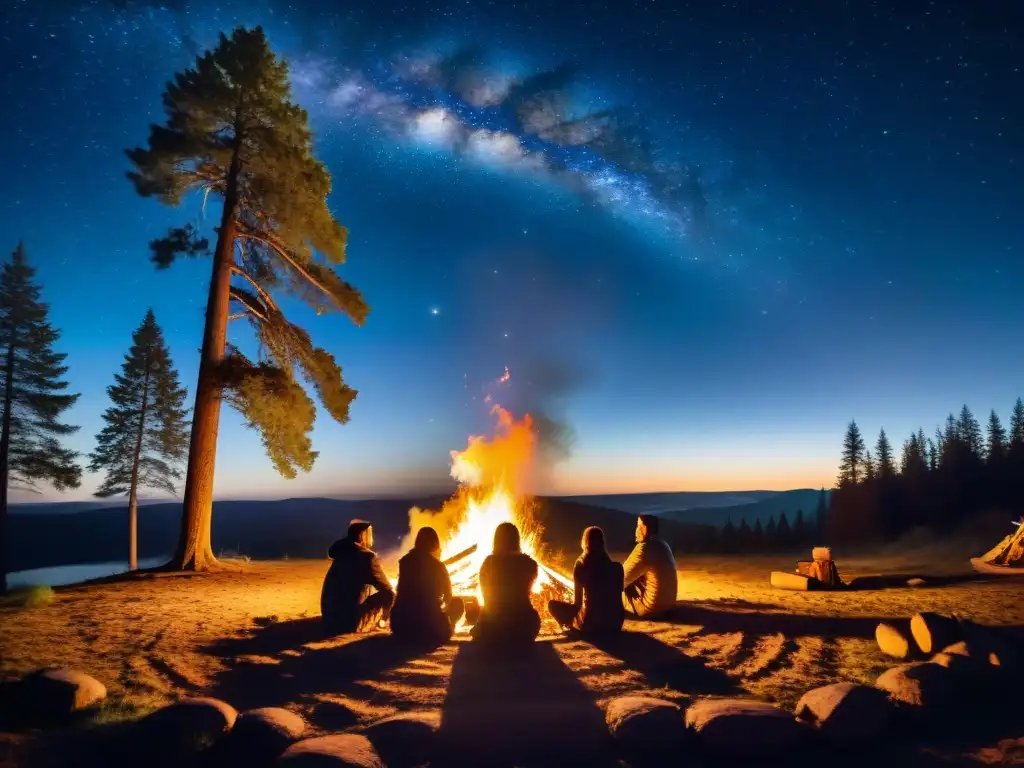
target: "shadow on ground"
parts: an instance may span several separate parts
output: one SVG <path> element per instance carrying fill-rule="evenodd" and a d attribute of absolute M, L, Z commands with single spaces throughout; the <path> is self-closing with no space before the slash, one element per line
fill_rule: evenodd
<path fill-rule="evenodd" d="M 735 680 L 724 672 L 707 666 L 703 661 L 692 657 L 644 632 L 626 631 L 591 641 L 595 647 L 643 675 L 651 687 L 667 686 L 684 694 L 723 695 L 734 695 L 740 692 Z"/>
<path fill-rule="evenodd" d="M 490 649 L 471 642 L 462 644 L 455 657 L 448 689 L 442 711 L 440 764 L 447 766 L 488 766 L 492 768 L 510 768 L 514 766 L 609 765 L 609 742 L 603 714 L 589 692 L 563 663 L 551 642 L 537 642 L 513 651 Z"/>
<path fill-rule="evenodd" d="M 401 700 L 390 701 L 391 696 L 366 684 L 425 653 L 422 649 L 414 649 L 400 643 L 387 633 L 332 638 L 324 636 L 317 618 L 268 624 L 253 631 L 249 637 L 224 639 L 202 650 L 224 658 L 227 668 L 216 675 L 206 694 L 226 701 L 240 711 L 257 707 L 280 706 L 303 702 L 310 705 L 303 714 L 312 725 L 330 731 L 339 730 L 354 725 L 360 718 L 342 701 L 346 697 L 362 700 L 373 698 L 376 704 L 384 705 L 392 703 L 404 709 Z M 413 686 L 417 683 L 415 672 L 411 672 L 402 679 Z M 317 695 L 323 695 L 325 700 L 317 702 Z"/>

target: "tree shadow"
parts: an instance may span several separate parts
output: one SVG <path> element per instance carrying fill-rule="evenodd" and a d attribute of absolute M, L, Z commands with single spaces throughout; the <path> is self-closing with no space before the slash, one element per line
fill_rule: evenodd
<path fill-rule="evenodd" d="M 707 694 L 724 695 L 735 694 L 739 690 L 735 680 L 722 671 L 708 667 L 703 661 L 694 658 L 644 632 L 623 631 L 617 634 L 590 640 L 593 646 L 642 674 L 651 686 L 667 686 L 684 694 Z"/>
<path fill-rule="evenodd" d="M 295 621 L 275 623 L 255 630 L 250 637 L 225 639 L 201 650 L 214 655 L 226 657 L 227 668 L 217 674 L 206 693 L 226 701 L 239 710 L 261 707 L 282 706 L 309 699 L 319 694 L 367 699 L 366 682 L 378 679 L 385 673 L 427 652 L 401 643 L 387 633 L 325 637 L 318 619 L 304 619 Z M 359 718 L 343 703 L 324 700 L 305 715 L 312 725 L 329 730 L 337 730 L 354 725 Z"/>
<path fill-rule="evenodd" d="M 515 650 L 489 648 L 476 643 L 464 643 L 456 654 L 441 719 L 439 764 L 446 766 L 488 766 L 494 768 L 577 765 L 610 766 L 611 747 L 603 714 L 591 695 L 562 661 L 551 642 L 540 641 Z"/>

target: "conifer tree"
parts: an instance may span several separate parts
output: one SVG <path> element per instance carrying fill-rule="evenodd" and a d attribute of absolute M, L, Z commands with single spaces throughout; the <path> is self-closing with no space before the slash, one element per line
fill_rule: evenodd
<path fill-rule="evenodd" d="M 2 427 L 0 431 L 0 592 L 6 591 L 7 553 L 6 529 L 9 487 L 36 490 L 38 482 L 46 482 L 59 491 L 79 487 L 81 480 L 81 468 L 77 461 L 78 454 L 62 445 L 60 439 L 72 434 L 79 429 L 61 421 L 62 414 L 76 402 L 80 395 L 67 393 L 65 354 L 53 350 L 61 334 L 48 322 L 49 305 L 41 301 L 41 289 L 35 281 L 35 269 L 28 264 L 24 247 L 20 242 L 9 263 L 4 264 L 0 276 L 0 385 L 3 393 Z"/>
<path fill-rule="evenodd" d="M 753 532 L 745 518 L 741 518 L 741 523 L 738 529 L 737 538 L 738 547 L 741 552 L 746 552 L 751 549 Z"/>
<path fill-rule="evenodd" d="M 875 462 L 870 450 L 866 450 L 864 455 L 863 464 L 863 478 L 865 482 L 873 481 L 876 477 L 877 474 Z"/>
<path fill-rule="evenodd" d="M 776 539 L 779 546 L 784 547 L 788 546 L 792 540 L 792 530 L 786 516 L 785 512 L 781 512 L 776 532 Z"/>
<path fill-rule="evenodd" d="M 979 462 L 983 459 L 984 451 L 984 445 L 981 426 L 966 404 L 962 408 L 956 423 L 958 437 L 966 453 L 970 458 Z"/>
<path fill-rule="evenodd" d="M 840 467 L 839 486 L 856 485 L 862 478 L 862 473 L 864 465 L 866 447 L 858 427 L 855 421 L 851 421 L 848 426 L 843 445 L 842 457 Z"/>
<path fill-rule="evenodd" d="M 1015 403 L 1011 416 L 1009 424 L 1009 432 L 1007 440 L 1008 445 L 1008 449 L 1012 454 L 1019 455 L 1024 455 L 1024 401 L 1019 396 Z"/>
<path fill-rule="evenodd" d="M 760 518 L 758 518 L 753 528 L 752 539 L 752 547 L 754 551 L 759 552 L 764 550 L 765 539 L 764 530 Z"/>
<path fill-rule="evenodd" d="M 802 508 L 797 510 L 793 525 L 792 534 L 794 542 L 801 544 L 805 543 L 807 539 L 807 527 Z"/>
<path fill-rule="evenodd" d="M 884 429 L 881 429 L 876 443 L 875 452 L 875 467 L 878 477 L 885 479 L 891 478 L 895 473 L 895 469 L 892 449 Z"/>
<path fill-rule="evenodd" d="M 129 533 L 129 570 L 137 569 L 137 516 L 139 487 L 150 487 L 175 495 L 182 474 L 180 467 L 188 452 L 187 390 L 181 386 L 161 331 L 150 308 L 141 324 L 133 333 L 132 345 L 113 384 L 106 389 L 112 404 L 103 415 L 105 425 L 96 437 L 97 446 L 91 456 L 90 471 L 107 473 L 95 495 L 102 498 L 117 495 L 128 495 Z"/>
<path fill-rule="evenodd" d="M 213 484 L 221 399 L 238 409 L 250 426 L 257 429 L 276 470 L 286 478 L 311 469 L 316 458 L 309 439 L 316 407 L 298 381 L 299 375 L 313 386 L 326 410 L 338 423 L 346 423 L 356 392 L 344 383 L 340 367 L 330 353 L 314 346 L 307 331 L 287 320 L 273 294 L 279 290 L 295 295 L 321 312 L 338 309 L 361 326 L 370 310 L 357 290 L 340 278 L 333 268 L 344 262 L 347 233 L 326 206 L 332 179 L 323 164 L 314 158 L 307 113 L 292 102 L 287 64 L 272 53 L 262 29 L 237 28 L 168 84 L 163 95 L 166 123 L 152 126 L 147 147 L 128 151 L 134 169 L 128 174 L 138 193 L 175 206 L 190 192 L 219 196 L 223 203 L 213 260 L 185 486 L 181 538 L 170 567 L 203 570 L 215 564 L 210 538 Z M 205 254 L 206 243 L 192 225 L 177 229 L 151 244 L 155 265 L 167 268 L 177 257 Z M 226 324 L 233 318 L 244 318 L 254 327 L 263 358 L 254 362 L 226 343 Z"/>
<path fill-rule="evenodd" d="M 990 414 L 987 431 L 986 460 L 990 465 L 998 464 L 1005 455 L 1006 447 L 1006 432 L 994 408 Z"/>
<path fill-rule="evenodd" d="M 774 546 L 777 535 L 777 524 L 774 515 L 771 515 L 765 527 L 765 533 L 766 541 L 769 546 Z"/>

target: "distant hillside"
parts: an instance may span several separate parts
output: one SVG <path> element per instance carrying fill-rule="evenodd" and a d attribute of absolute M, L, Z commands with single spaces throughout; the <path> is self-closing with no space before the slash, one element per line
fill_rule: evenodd
<path fill-rule="evenodd" d="M 590 495 L 557 497 L 565 501 L 606 507 L 627 512 L 634 515 L 645 514 L 661 515 L 698 508 L 702 509 L 744 505 L 764 500 L 783 492 L 752 490 L 754 491 L 722 492 L 672 492 Z"/>
<path fill-rule="evenodd" d="M 320 498 L 265 501 L 215 501 L 212 533 L 214 550 L 234 549 L 257 559 L 302 558 L 322 558 L 333 541 L 343 536 L 352 517 L 365 518 L 374 524 L 377 551 L 385 553 L 395 548 L 408 531 L 408 510 L 412 505 L 438 509 L 444 496 L 412 499 L 341 500 Z M 127 549 L 127 515 L 125 507 L 109 507 L 70 514 L 60 511 L 10 515 L 9 519 L 9 568 L 14 571 L 63 565 L 125 560 Z M 622 511 L 550 498 L 539 498 L 535 516 L 544 526 L 544 542 L 553 552 L 562 551 L 568 563 L 578 555 L 581 533 L 587 525 L 599 525 L 605 530 L 610 550 L 621 552 L 632 548 L 636 517 Z M 143 559 L 168 556 L 178 540 L 181 503 L 152 503 L 139 511 L 139 558 Z M 697 543 L 700 528 L 669 520 L 663 533 L 680 552 Z"/>
<path fill-rule="evenodd" d="M 736 526 L 744 518 L 752 527 L 758 519 L 764 524 L 773 516 L 777 519 L 784 511 L 791 524 L 797 510 L 802 508 L 806 521 L 814 520 L 821 491 L 820 489 L 797 489 L 775 493 L 771 496 L 752 503 L 712 508 L 697 508 L 666 513 L 664 517 L 680 522 L 693 524 L 698 523 L 724 525 L 730 518 Z M 827 496 L 832 492 L 826 491 Z"/>

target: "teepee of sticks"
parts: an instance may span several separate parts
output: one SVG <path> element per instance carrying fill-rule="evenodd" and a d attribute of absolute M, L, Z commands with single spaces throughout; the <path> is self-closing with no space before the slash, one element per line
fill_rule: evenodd
<path fill-rule="evenodd" d="M 1024 518 L 1015 523 L 1017 527 L 1016 531 L 1006 537 L 996 546 L 980 557 L 973 560 L 976 564 L 1001 567 L 1014 567 L 1024 569 Z"/>

